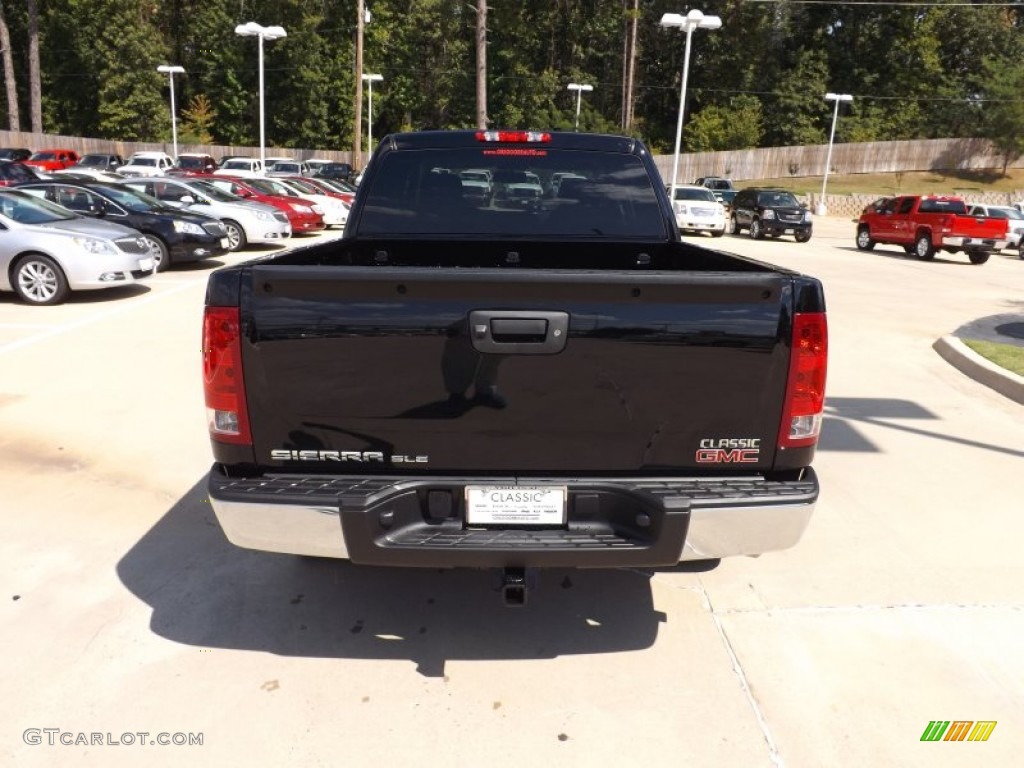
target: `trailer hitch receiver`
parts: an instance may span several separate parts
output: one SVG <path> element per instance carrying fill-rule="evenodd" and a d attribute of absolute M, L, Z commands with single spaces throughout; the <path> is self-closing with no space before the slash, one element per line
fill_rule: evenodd
<path fill-rule="evenodd" d="M 503 602 L 506 607 L 518 608 L 525 607 L 527 600 L 528 586 L 525 568 L 508 567 L 503 569 L 502 575 L 501 588 Z"/>

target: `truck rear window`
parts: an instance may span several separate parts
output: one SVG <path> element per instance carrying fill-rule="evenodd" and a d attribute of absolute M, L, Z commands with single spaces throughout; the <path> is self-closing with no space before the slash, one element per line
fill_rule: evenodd
<path fill-rule="evenodd" d="M 451 149 L 401 150 L 381 156 L 358 226 L 359 235 L 490 235 L 506 237 L 558 236 L 579 237 L 596 236 L 664 240 L 668 235 L 654 188 L 642 161 L 636 156 L 578 150 L 536 149 L 508 151 L 472 147 Z"/>
<path fill-rule="evenodd" d="M 966 205 L 964 201 L 960 200 L 934 199 L 922 199 L 918 207 L 919 212 L 926 213 L 942 213 L 959 215 L 963 215 L 967 213 Z"/>

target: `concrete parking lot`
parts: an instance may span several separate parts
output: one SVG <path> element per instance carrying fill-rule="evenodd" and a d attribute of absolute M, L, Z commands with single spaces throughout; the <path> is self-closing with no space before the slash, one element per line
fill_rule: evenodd
<path fill-rule="evenodd" d="M 715 568 L 545 572 L 525 611 L 502 608 L 488 573 L 375 569 L 240 550 L 223 540 L 201 485 L 210 462 L 200 379 L 200 320 L 206 276 L 215 264 L 176 269 L 118 293 L 78 296 L 58 308 L 27 307 L 0 294 L 0 578 L 6 590 L 0 615 L 7 696 L 0 705 L 0 765 L 507 766 L 552 762 L 564 766 L 1010 766 L 1024 750 L 1024 558 L 1024 408 L 959 372 L 931 349 L 935 340 L 981 315 L 1024 313 L 1024 262 L 1008 252 L 976 267 L 959 255 L 918 263 L 896 249 L 855 250 L 851 221 L 820 219 L 811 243 L 728 236 L 704 243 L 812 274 L 826 284 L 831 350 L 826 422 L 817 462 L 823 496 L 807 536 L 792 551 L 724 561 Z M 932 721 L 996 721 L 986 742 L 921 742 L 922 733 Z M 271 249 L 218 259 L 233 264 Z"/>

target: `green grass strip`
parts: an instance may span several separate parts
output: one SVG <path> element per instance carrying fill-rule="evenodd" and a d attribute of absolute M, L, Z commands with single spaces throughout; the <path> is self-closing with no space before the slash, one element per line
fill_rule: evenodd
<path fill-rule="evenodd" d="M 1024 347 L 1007 344 L 976 340 L 963 339 L 962 341 L 975 352 L 997 365 L 1018 375 L 1024 376 Z"/>

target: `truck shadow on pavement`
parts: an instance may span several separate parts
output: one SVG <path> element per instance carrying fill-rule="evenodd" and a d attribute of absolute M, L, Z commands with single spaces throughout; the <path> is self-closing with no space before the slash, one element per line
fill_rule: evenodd
<path fill-rule="evenodd" d="M 824 419 L 818 450 L 842 452 L 875 452 L 881 449 L 855 428 L 857 424 L 883 428 L 1014 456 L 1024 457 L 1024 450 L 1009 446 L 1004 446 L 958 437 L 933 429 L 927 429 L 905 422 L 940 421 L 934 413 L 912 401 L 899 399 L 826 397 Z"/>
<path fill-rule="evenodd" d="M 262 651 L 285 656 L 413 661 L 423 676 L 442 677 L 446 660 L 545 659 L 564 655 L 606 653 L 644 649 L 652 646 L 665 615 L 654 609 L 649 573 L 631 570 L 589 570 L 555 569 L 543 571 L 525 609 L 504 608 L 494 571 L 407 569 L 354 566 L 347 562 L 250 551 L 235 547 L 225 539 L 207 499 L 204 478 L 185 494 L 117 564 L 117 575 L 130 591 L 152 607 L 151 630 L 169 640 L 199 647 Z"/>

